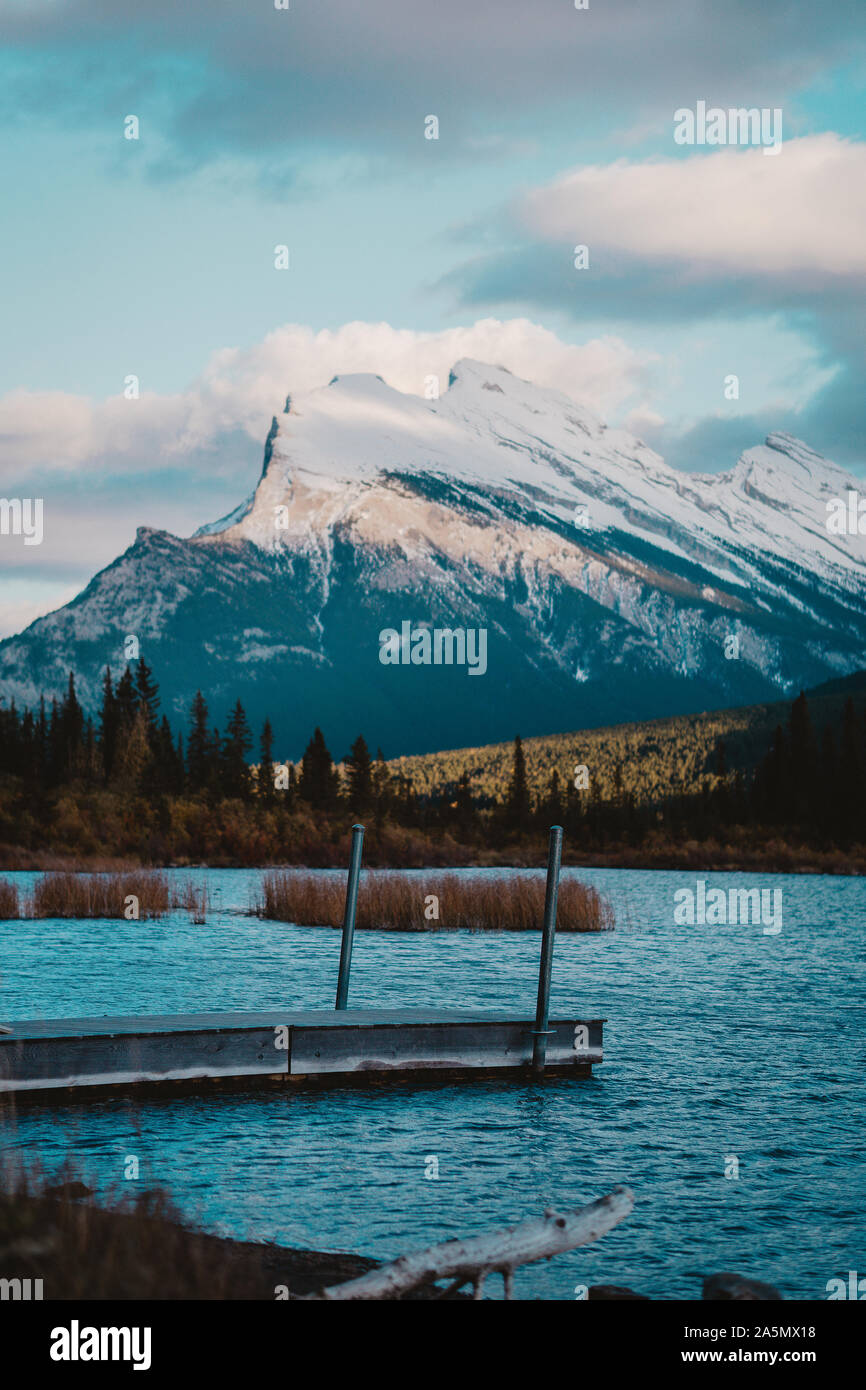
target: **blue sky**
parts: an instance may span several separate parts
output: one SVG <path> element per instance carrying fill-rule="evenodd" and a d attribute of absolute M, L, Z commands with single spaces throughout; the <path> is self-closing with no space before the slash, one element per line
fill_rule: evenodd
<path fill-rule="evenodd" d="M 712 4 L 699 0 L 592 0 L 586 12 L 562 0 L 421 3 L 417 0 L 292 0 L 289 11 L 222 0 L 145 0 L 130 9 L 101 0 L 0 1 L 3 241 L 0 263 L 0 493 L 45 498 L 46 542 L 26 551 L 1 538 L 0 636 L 67 598 L 130 542 L 139 523 L 185 533 L 231 507 L 255 485 L 267 423 L 286 395 L 348 368 L 376 370 L 401 389 L 421 391 L 425 353 L 438 362 L 455 344 L 569 392 L 643 437 L 679 467 L 717 471 L 772 429 L 786 429 L 861 473 L 866 360 L 860 328 L 866 267 L 864 112 L 866 7 L 846 0 Z M 782 109 L 784 144 L 777 158 L 744 148 L 684 148 L 673 143 L 673 111 L 697 103 Z M 590 244 L 590 269 L 574 270 L 572 245 Z M 274 270 L 273 247 L 290 246 L 291 270 Z M 140 377 L 141 400 L 122 399 L 127 374 Z M 739 400 L 723 397 L 728 372 L 740 377 Z M 138 116 L 140 139 L 124 140 L 124 117 Z M 439 140 L 424 139 L 426 115 L 439 117 Z"/>

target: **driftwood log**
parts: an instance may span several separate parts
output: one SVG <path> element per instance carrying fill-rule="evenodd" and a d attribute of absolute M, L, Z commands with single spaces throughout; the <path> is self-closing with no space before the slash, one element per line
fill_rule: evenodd
<path fill-rule="evenodd" d="M 582 1208 L 561 1214 L 549 1208 L 541 1218 L 532 1218 L 506 1229 L 464 1239 L 457 1239 L 411 1253 L 349 1281 L 303 1297 L 307 1299 L 332 1301 L 398 1299 L 411 1291 L 443 1279 L 452 1281 L 440 1296 L 450 1295 L 469 1282 L 473 1284 L 473 1297 L 480 1300 L 485 1279 L 492 1272 L 503 1274 L 506 1300 L 513 1296 L 513 1274 L 516 1267 L 554 1256 L 596 1240 L 624 1219 L 633 1209 L 634 1197 L 629 1187 L 617 1186 L 606 1196 Z"/>

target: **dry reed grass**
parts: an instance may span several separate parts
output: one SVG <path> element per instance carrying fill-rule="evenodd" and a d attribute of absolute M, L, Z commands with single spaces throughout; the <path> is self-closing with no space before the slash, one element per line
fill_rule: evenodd
<path fill-rule="evenodd" d="M 0 920 L 57 918 L 62 919 L 125 919 L 131 909 L 130 921 L 158 917 L 176 907 L 189 911 L 195 923 L 204 923 L 210 902 L 207 886 L 189 881 L 172 884 L 162 872 L 149 870 L 132 870 L 127 872 L 103 873 L 47 872 L 37 879 L 29 893 L 21 893 L 14 882 L 0 878 Z"/>
<path fill-rule="evenodd" d="M 190 881 L 186 881 L 175 888 L 171 905 L 183 908 L 191 914 L 192 921 L 197 924 L 204 924 L 210 904 L 209 892 L 206 884 L 197 884 Z"/>
<path fill-rule="evenodd" d="M 363 872 L 359 887 L 356 921 L 357 928 L 417 932 L 456 929 L 523 931 L 541 930 L 546 887 L 544 877 L 523 875 L 481 877 L 444 873 L 393 873 Z M 276 871 L 265 875 L 257 915 L 298 924 L 336 927 L 341 926 L 345 901 L 345 880 L 342 875 L 324 876 L 306 872 Z M 592 887 L 567 877 L 560 882 L 557 921 L 558 931 L 583 932 L 613 930 L 614 918 L 610 903 Z M 439 917 L 426 915 L 435 910 L 431 898 L 435 899 Z"/>
<path fill-rule="evenodd" d="M 17 885 L 9 880 L 0 879 L 0 920 L 12 920 L 19 919 L 21 915 Z"/>
<path fill-rule="evenodd" d="M 127 898 L 137 898 L 137 915 L 141 918 L 162 915 L 172 906 L 168 881 L 162 873 L 140 871 L 122 874 L 100 875 L 95 874 L 49 873 L 42 876 L 34 885 L 29 905 L 29 915 L 36 918 L 124 918 Z"/>

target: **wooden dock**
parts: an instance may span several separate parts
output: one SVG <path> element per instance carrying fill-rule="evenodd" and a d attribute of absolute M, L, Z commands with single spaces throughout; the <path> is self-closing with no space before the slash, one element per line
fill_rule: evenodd
<path fill-rule="evenodd" d="M 465 1081 L 486 1076 L 539 1079 L 544 1075 L 575 1077 L 591 1075 L 592 1067 L 602 1062 L 603 1019 L 549 1019 L 549 1002 L 563 828 L 551 826 L 536 1013 L 532 1020 L 499 1012 L 471 1014 L 430 1009 L 348 1009 L 347 1004 L 364 829 L 354 825 L 348 877 L 335 1010 L 280 1010 L 17 1021 L 8 1033 L 0 1027 L 0 1100 L 85 1098 L 122 1089 L 264 1084 L 274 1086 L 412 1081 L 425 1077 Z"/>
<path fill-rule="evenodd" d="M 290 1085 L 407 1080 L 435 1077 L 465 1080 L 485 1076 L 531 1076 L 536 1025 L 533 1019 L 510 1017 L 501 1012 L 469 1013 L 418 1009 L 280 1010 L 150 1016 L 11 1021 L 12 1033 L 0 1036 L 0 1098 L 58 1099 L 120 1088 L 212 1083 Z M 545 1074 L 574 1077 L 591 1075 L 592 1067 L 602 1062 L 603 1019 L 568 1018 L 547 1021 Z"/>

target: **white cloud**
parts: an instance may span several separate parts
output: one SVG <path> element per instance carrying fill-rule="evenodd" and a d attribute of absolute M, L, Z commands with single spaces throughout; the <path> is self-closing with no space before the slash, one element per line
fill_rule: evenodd
<path fill-rule="evenodd" d="M 641 260 L 682 263 L 684 273 L 819 279 L 866 276 L 866 144 L 846 140 L 831 132 L 785 141 L 777 157 L 766 159 L 761 148 L 722 147 L 676 159 L 617 162 L 580 168 L 527 195 L 518 206 L 518 216 L 536 237 L 623 252 Z"/>
<path fill-rule="evenodd" d="M 140 463 L 165 448 L 184 427 L 190 408 L 186 397 L 146 395 L 135 401 L 118 396 L 99 402 L 67 393 L 18 389 L 0 397 L 0 477 L 5 487 L 35 466 L 51 471 L 76 469 L 78 465 L 108 459 L 123 466 L 124 458 Z"/>
<path fill-rule="evenodd" d="M 639 438 L 649 435 L 654 435 L 663 428 L 666 422 L 664 417 L 647 405 L 643 404 L 630 411 L 624 422 L 624 427 Z"/>
<path fill-rule="evenodd" d="M 463 356 L 491 361 L 539 384 L 556 387 L 606 417 L 646 390 L 656 359 L 652 354 L 633 350 L 621 339 L 612 335 L 579 345 L 563 343 L 554 333 L 523 318 L 501 322 L 488 318 L 472 325 L 433 332 L 395 329 L 386 323 L 351 322 L 333 331 L 316 332 L 302 325 L 283 325 L 249 350 L 219 349 L 185 393 L 166 396 L 145 393 L 137 401 L 118 396 L 99 402 L 57 392 L 13 391 L 0 399 L 0 485 L 18 490 L 28 472 L 87 472 L 93 476 L 161 470 L 184 472 L 191 464 L 203 474 L 214 464 L 206 454 L 238 429 L 262 444 L 272 416 L 282 410 L 286 394 L 300 395 L 342 373 L 376 372 L 397 389 L 423 395 L 425 376 L 436 374 L 446 383 L 450 367 Z M 221 476 L 229 475 L 233 463 L 223 447 L 215 468 Z"/>

